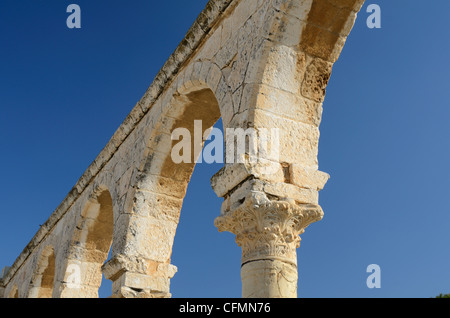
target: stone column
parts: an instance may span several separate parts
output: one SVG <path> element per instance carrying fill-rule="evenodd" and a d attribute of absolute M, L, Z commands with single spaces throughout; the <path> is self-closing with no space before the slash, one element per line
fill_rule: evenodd
<path fill-rule="evenodd" d="M 242 249 L 241 269 L 242 289 L 242 298 L 296 298 L 298 275 L 296 250 L 300 245 L 300 236 L 311 223 L 321 220 L 323 216 L 323 211 L 317 203 L 316 191 L 300 188 L 291 184 L 273 182 L 261 179 L 254 168 L 243 165 L 227 166 L 212 178 L 213 187 L 217 194 L 225 199 L 222 208 L 221 215 L 215 220 L 215 224 L 219 231 L 227 231 L 236 235 L 236 242 Z"/>
<path fill-rule="evenodd" d="M 296 249 L 300 246 L 300 236 L 308 225 L 321 219 L 324 214 L 318 205 L 301 204 L 285 201 L 267 201 L 263 203 L 258 202 L 250 195 L 243 204 L 233 211 L 221 216 L 216 219 L 215 224 L 220 231 L 228 231 L 236 234 L 236 242 L 242 249 L 241 271 L 242 285 L 242 297 L 247 298 L 297 298 L 297 282 L 298 278 Z"/>

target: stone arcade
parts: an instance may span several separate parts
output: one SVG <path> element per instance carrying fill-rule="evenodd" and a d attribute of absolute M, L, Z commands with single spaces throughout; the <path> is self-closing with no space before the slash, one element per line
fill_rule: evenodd
<path fill-rule="evenodd" d="M 0 281 L 0 297 L 97 297 L 103 274 L 113 282 L 112 297 L 170 297 L 170 280 L 177 271 L 170 258 L 182 203 L 194 167 L 193 163 L 174 164 L 170 155 L 173 144 L 171 133 L 177 128 L 186 128 L 193 132 L 194 120 L 202 120 L 206 131 L 221 117 L 225 128 L 279 129 L 281 152 L 276 173 L 264 174 L 257 164 L 247 163 L 228 164 L 211 179 L 214 191 L 225 200 L 215 222 L 219 231 L 233 232 L 242 251 L 242 297 L 297 297 L 297 249 L 300 244 L 300 236 L 311 223 L 322 220 L 323 213 L 318 201 L 318 194 L 330 176 L 318 170 L 318 143 L 323 101 L 333 65 L 338 58 L 364 0 L 210 0 L 181 43 L 162 68 L 145 94 L 67 196 L 33 238 Z M 106 261 L 111 247 L 111 260 Z"/>

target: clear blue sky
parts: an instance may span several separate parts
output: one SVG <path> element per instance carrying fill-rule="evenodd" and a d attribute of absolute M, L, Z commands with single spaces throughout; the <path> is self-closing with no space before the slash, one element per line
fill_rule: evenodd
<path fill-rule="evenodd" d="M 299 251 L 299 297 L 432 297 L 442 293 L 450 293 L 450 256 L 448 242 L 450 231 L 450 49 L 448 19 L 450 4 L 448 0 L 421 1 L 417 0 L 367 0 L 339 60 L 335 65 L 325 101 L 319 152 L 319 168 L 332 177 L 320 195 L 320 201 L 325 213 L 324 219 L 308 228 Z M 0 181 L 0 267 L 11 264 L 98 154 L 145 91 L 162 65 L 176 47 L 207 1 L 125 1 L 1 0 L 0 5 L 0 164 L 2 171 Z M 201 164 L 196 167 L 182 211 L 171 262 L 180 268 L 171 283 L 173 297 L 241 297 L 240 251 L 230 233 L 219 233 L 212 223 L 219 214 L 221 201 L 210 188 L 209 179 L 221 166 Z M 66 26 L 66 6 L 75 2 L 82 8 L 82 30 L 69 30 Z M 380 4 L 382 11 L 382 29 L 368 29 L 365 23 L 367 4 Z M 370 263 L 381 266 L 381 289 L 366 288 L 366 268 Z M 109 284 L 102 287 L 101 296 L 108 295 Z"/>

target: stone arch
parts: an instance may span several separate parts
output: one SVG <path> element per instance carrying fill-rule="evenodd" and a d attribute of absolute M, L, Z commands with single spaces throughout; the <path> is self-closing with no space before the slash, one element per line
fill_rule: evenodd
<path fill-rule="evenodd" d="M 17 285 L 14 285 L 9 293 L 7 298 L 19 298 L 19 291 Z"/>
<path fill-rule="evenodd" d="M 233 113 L 233 102 L 225 78 L 217 65 L 208 61 L 198 61 L 189 65 L 178 79 L 176 92 L 168 103 L 160 121 L 160 125 L 154 130 L 147 147 L 140 170 L 141 174 L 137 185 L 137 189 L 154 193 L 157 197 L 148 198 L 144 201 L 161 203 L 166 202 L 164 206 L 169 208 L 164 211 L 163 206 L 158 207 L 152 212 L 164 214 L 164 217 L 178 223 L 179 215 L 183 199 L 186 193 L 187 187 L 205 141 L 203 137 L 205 131 L 210 128 L 221 118 L 223 113 Z M 188 130 L 191 136 L 191 161 L 187 163 L 174 163 L 171 157 L 171 149 L 180 140 L 171 140 L 171 133 L 178 128 L 184 128 Z M 194 121 L 202 121 L 202 129 L 195 132 Z M 226 127 L 227 119 L 223 119 L 223 126 Z M 142 192 L 135 196 L 139 201 Z M 203 136 L 199 138 L 195 138 L 198 133 Z M 141 212 L 141 206 L 134 205 Z M 171 235 L 170 240 L 174 241 Z"/>
<path fill-rule="evenodd" d="M 136 184 L 131 195 L 134 199 L 131 205 L 125 246 L 108 264 L 106 272 L 111 279 L 123 282 L 115 284 L 120 290 L 112 291 L 116 296 L 135 297 L 170 297 L 169 288 L 170 281 L 177 269 L 170 263 L 173 244 L 183 202 L 191 176 L 200 153 L 196 150 L 202 151 L 205 139 L 203 137 L 205 131 L 212 127 L 222 116 L 224 129 L 233 115 L 233 100 L 224 76 L 218 66 L 209 61 L 198 61 L 192 63 L 183 70 L 173 84 L 173 89 L 168 91 L 163 99 L 163 112 L 147 138 L 148 142 L 140 163 Z M 192 137 L 190 141 L 192 152 L 190 162 L 174 163 L 171 156 L 172 147 L 180 141 L 172 139 L 171 133 L 178 128 L 187 129 Z M 201 128 L 197 131 L 194 124 L 196 120 L 201 121 Z M 227 119 L 223 118 L 224 113 L 229 114 Z"/>
<path fill-rule="evenodd" d="M 35 270 L 30 282 L 30 289 L 28 293 L 28 298 L 52 298 L 53 294 L 55 275 L 55 255 L 53 246 L 48 246 L 43 249 L 37 262 Z"/>
<path fill-rule="evenodd" d="M 163 194 L 180 198 L 184 197 L 186 188 L 196 163 L 204 144 L 204 138 L 199 138 L 195 145 L 195 134 L 199 133 L 203 136 L 204 132 L 210 128 L 221 118 L 224 129 L 232 117 L 234 106 L 232 95 L 224 75 L 218 66 L 209 60 L 192 62 L 178 77 L 176 83 L 176 91 L 171 95 L 167 97 L 163 112 L 156 127 L 152 131 L 149 137 L 146 149 L 139 167 L 140 175 L 137 179 L 136 189 L 141 190 L 145 189 L 156 192 L 159 187 Z M 187 163 L 174 164 L 171 158 L 171 149 L 179 140 L 171 140 L 171 133 L 178 128 L 186 128 L 191 134 L 191 161 Z M 202 131 L 194 131 L 194 120 L 202 120 Z M 160 181 L 157 185 L 153 184 L 155 177 Z M 225 119 L 224 114 L 228 115 Z"/>
<path fill-rule="evenodd" d="M 139 169 L 140 173 L 136 189 L 152 191 L 183 200 L 187 187 L 205 141 L 204 134 L 208 129 L 212 128 L 217 121 L 222 117 L 224 129 L 232 117 L 234 108 L 232 94 L 224 76 L 218 66 L 209 60 L 192 62 L 178 78 L 176 85 L 176 92 L 171 96 L 169 101 L 166 105 L 157 127 L 153 130 L 150 138 Z M 171 157 L 171 151 L 173 147 L 180 140 L 171 140 L 171 134 L 178 128 L 184 128 L 188 130 L 191 136 L 191 162 L 174 163 Z M 201 130 L 195 131 L 194 121 L 202 121 Z M 179 216 L 179 212 L 172 215 L 175 221 Z M 230 115 L 224 119 L 223 114 Z M 154 183 L 157 178 L 156 187 Z"/>
<path fill-rule="evenodd" d="M 106 261 L 113 241 L 114 222 L 113 201 L 108 188 L 104 186 L 99 186 L 93 193 L 85 204 L 77 221 L 70 244 L 67 261 L 65 268 L 64 279 L 60 286 L 60 297 L 67 298 L 67 297 L 74 298 L 80 297 L 87 298 L 98 298 L 98 290 L 102 281 L 102 267 Z"/>

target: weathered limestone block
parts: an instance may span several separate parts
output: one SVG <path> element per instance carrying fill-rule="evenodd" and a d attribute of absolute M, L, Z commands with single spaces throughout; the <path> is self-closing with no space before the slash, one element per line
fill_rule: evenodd
<path fill-rule="evenodd" d="M 170 297 L 170 279 L 175 275 L 177 268 L 170 264 L 165 264 L 136 257 L 132 259 L 123 255 L 117 255 L 102 267 L 105 277 L 113 281 L 113 297 L 118 298 L 165 298 Z"/>
<path fill-rule="evenodd" d="M 98 288 L 94 288 L 90 286 L 86 286 L 86 285 L 76 287 L 76 288 L 69 283 L 63 282 L 59 282 L 61 283 L 57 283 L 55 288 L 57 293 L 55 298 L 98 298 Z"/>
<path fill-rule="evenodd" d="M 211 184 L 215 192 L 219 197 L 223 197 L 228 194 L 229 191 L 242 183 L 251 177 L 262 180 L 278 182 L 282 182 L 284 180 L 284 176 L 281 165 L 279 165 L 279 169 L 273 171 L 275 173 L 266 174 L 265 167 L 259 163 L 252 163 L 245 161 L 243 163 L 229 164 L 225 165 L 222 169 L 211 178 Z"/>
<path fill-rule="evenodd" d="M 257 108 L 294 121 L 313 125 L 318 127 L 320 124 L 322 116 L 322 103 L 305 98 L 299 93 L 292 93 L 284 90 L 276 89 L 268 85 L 262 84 L 249 84 L 244 87 L 242 95 L 243 103 L 250 105 L 249 110 Z M 251 97 L 254 100 L 246 100 Z"/>
<path fill-rule="evenodd" d="M 330 78 L 333 64 L 317 58 L 313 59 L 307 67 L 306 75 L 302 84 L 302 95 L 307 98 L 308 98 L 317 102 L 323 102 L 325 95 L 327 85 Z"/>
<path fill-rule="evenodd" d="M 259 109 L 250 112 L 253 120 L 255 129 L 270 127 L 278 130 L 279 153 L 277 159 L 281 162 L 293 163 L 300 162 L 306 166 L 318 168 L 318 162 L 317 158 L 318 154 L 318 146 L 320 134 L 318 127 L 287 119 L 267 112 Z"/>
<path fill-rule="evenodd" d="M 245 165 L 239 164 L 230 167 L 221 171 L 212 178 L 212 186 L 218 196 L 224 198 L 221 211 L 222 215 L 227 213 L 231 210 L 240 205 L 249 193 L 257 194 L 263 197 L 267 196 L 304 204 L 318 204 L 318 189 L 316 185 L 309 187 L 306 185 L 299 185 L 286 183 L 281 181 L 277 182 L 260 179 L 258 176 L 247 171 L 243 172 L 239 168 Z M 228 184 L 230 190 L 227 191 L 224 184 L 226 179 L 231 180 Z M 241 178 L 233 177 L 233 171 L 240 172 Z M 315 173 L 321 175 L 320 171 Z M 244 176 L 243 180 L 239 180 Z M 297 179 L 299 183 L 301 179 Z M 319 181 L 324 182 L 324 180 Z"/>
<path fill-rule="evenodd" d="M 292 183 L 300 187 L 311 189 L 319 191 L 323 189 L 330 177 L 329 174 L 316 170 L 297 164 L 293 164 L 290 168 L 290 174 Z"/>

